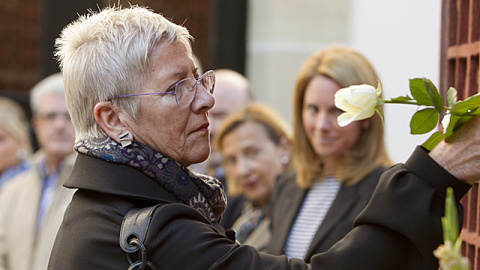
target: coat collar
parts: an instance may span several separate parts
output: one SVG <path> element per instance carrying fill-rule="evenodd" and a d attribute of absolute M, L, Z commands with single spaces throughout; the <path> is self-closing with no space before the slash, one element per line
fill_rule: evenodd
<path fill-rule="evenodd" d="M 155 181 L 142 172 L 127 165 L 112 163 L 93 157 L 79 153 L 76 160 L 72 173 L 69 179 L 65 182 L 64 186 L 68 188 L 75 188 L 89 190 L 114 195 L 123 196 L 151 201 L 161 203 L 181 202 Z"/>

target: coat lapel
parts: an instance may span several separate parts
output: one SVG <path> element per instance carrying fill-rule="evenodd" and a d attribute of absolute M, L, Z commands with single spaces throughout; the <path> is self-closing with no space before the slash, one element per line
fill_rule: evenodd
<path fill-rule="evenodd" d="M 290 186 L 293 187 L 288 191 L 289 197 L 284 204 L 284 209 L 282 210 L 283 216 L 283 221 L 279 227 L 278 232 L 279 241 L 283 241 L 278 245 L 274 245 L 281 248 L 285 248 L 288 237 L 291 227 L 292 227 L 299 210 L 301 206 L 307 191 L 306 189 L 301 189 L 295 184 Z M 279 254 L 284 254 L 284 250 L 278 250 Z"/>
<path fill-rule="evenodd" d="M 356 185 L 348 186 L 343 183 L 331 207 L 317 231 L 313 239 L 307 252 L 305 257 L 309 258 L 313 255 L 315 247 L 317 247 L 326 236 L 331 233 L 335 226 L 337 224 L 341 221 L 353 206 L 354 202 L 356 202 L 357 193 L 357 189 Z"/>

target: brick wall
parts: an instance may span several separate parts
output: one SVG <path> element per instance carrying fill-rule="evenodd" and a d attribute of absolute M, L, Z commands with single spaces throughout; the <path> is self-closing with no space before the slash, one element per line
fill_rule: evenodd
<path fill-rule="evenodd" d="M 441 73 L 441 78 L 440 87 L 444 95 L 450 86 L 454 87 L 458 92 L 459 99 L 464 99 L 479 92 L 479 67 L 480 37 L 480 0 L 443 0 L 442 7 L 442 16 Z M 462 252 L 469 258 L 473 265 L 472 270 L 480 270 L 480 246 L 479 209 L 480 205 L 479 190 L 479 185 L 475 184 L 468 194 L 462 198 L 462 202 L 465 212 L 461 235 L 463 241 Z"/>
<path fill-rule="evenodd" d="M 5 0 L 0 2 L 0 94 L 15 98 L 23 103 L 28 97 L 27 93 L 32 86 L 41 79 L 41 70 L 40 61 L 43 56 L 41 50 L 41 35 L 52 34 L 41 32 L 46 31 L 42 24 L 42 15 L 46 11 L 42 9 L 46 6 L 42 0 Z M 149 6 L 156 12 L 161 13 L 176 23 L 185 25 L 195 38 L 193 45 L 194 52 L 200 60 L 204 69 L 211 68 L 209 46 L 209 36 L 212 14 L 209 0 L 177 0 L 173 1 L 163 0 L 136 0 L 131 1 L 119 1 L 126 7 L 128 3 Z M 60 16 L 65 15 L 52 11 L 49 16 Z M 75 13 L 85 13 L 86 9 L 82 7 L 82 11 L 75 11 Z M 101 5 L 106 5 L 109 1 L 103 0 Z M 55 4 L 55 0 L 50 0 L 49 3 Z M 51 52 L 49 52 L 47 57 L 51 58 Z M 55 37 L 59 33 L 53 33 Z"/>
<path fill-rule="evenodd" d="M 28 91 L 32 84 L 36 82 L 38 78 L 39 42 L 39 38 L 41 33 L 41 0 L 9 0 L 7 1 L 0 1 L 0 91 L 5 92 Z"/>

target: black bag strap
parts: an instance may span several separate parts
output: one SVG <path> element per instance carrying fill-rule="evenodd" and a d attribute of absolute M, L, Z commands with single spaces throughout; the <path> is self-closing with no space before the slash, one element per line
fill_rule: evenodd
<path fill-rule="evenodd" d="M 144 244 L 146 236 L 150 223 L 151 218 L 154 211 L 159 205 L 159 204 L 152 206 L 138 209 L 138 207 L 129 211 L 125 216 L 122 223 L 120 234 L 120 246 L 126 253 L 130 266 L 127 270 L 141 270 L 150 269 L 157 270 L 156 266 L 152 263 L 148 261 L 146 249 Z M 141 261 L 134 259 L 134 254 L 137 253 L 141 259 Z"/>

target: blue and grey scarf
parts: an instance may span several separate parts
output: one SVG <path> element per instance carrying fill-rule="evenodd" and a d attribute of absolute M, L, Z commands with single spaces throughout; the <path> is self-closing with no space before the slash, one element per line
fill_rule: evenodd
<path fill-rule="evenodd" d="M 75 148 L 77 152 L 92 156 L 109 162 L 125 164 L 141 171 L 156 181 L 163 187 L 184 203 L 192 207 L 201 213 L 212 223 L 218 224 L 226 207 L 226 196 L 223 190 L 222 184 L 216 179 L 205 175 L 195 173 L 172 159 L 146 145 L 136 142 L 127 147 L 123 147 L 115 141 L 109 137 L 96 141 L 90 140 L 86 140 L 76 143 Z"/>

